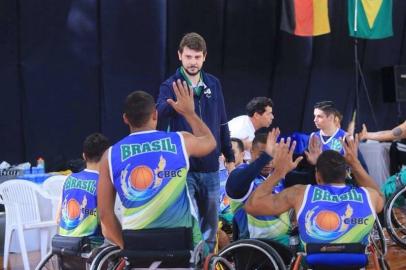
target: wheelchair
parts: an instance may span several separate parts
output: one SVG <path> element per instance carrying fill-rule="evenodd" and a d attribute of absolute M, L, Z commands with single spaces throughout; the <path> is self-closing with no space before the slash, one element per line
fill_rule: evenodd
<path fill-rule="evenodd" d="M 209 259 L 207 270 L 228 270 L 251 269 L 264 270 L 281 269 L 279 270 L 291 269 L 295 270 L 304 269 L 328 270 L 335 269 L 352 270 L 365 268 L 368 264 L 368 258 L 370 258 L 375 269 L 387 270 L 390 269 L 384 257 L 387 250 L 384 235 L 379 221 L 377 219 L 369 236 L 369 243 L 367 246 L 360 244 L 323 244 L 315 243 L 306 245 L 306 253 L 302 252 L 296 252 L 298 249 L 298 245 L 288 247 L 274 241 L 267 239 L 245 239 L 234 242 L 220 251 L 217 255 Z M 294 233 L 291 237 L 295 237 Z"/>
<path fill-rule="evenodd" d="M 146 269 L 200 269 L 203 265 L 204 242 L 202 241 L 193 248 L 192 228 L 166 228 L 154 229 L 132 230 L 123 230 L 124 248 L 121 250 L 117 248 L 100 253 L 94 258 L 90 266 L 89 270 L 96 270 L 109 269 L 113 270 Z"/>
<path fill-rule="evenodd" d="M 91 269 L 91 264 L 99 265 L 103 268 L 99 269 L 108 269 L 107 265 L 103 266 L 102 258 L 111 253 L 112 252 L 119 252 L 119 247 L 106 244 L 103 244 L 103 237 L 70 237 L 58 235 L 55 235 L 52 240 L 52 249 L 42 261 L 37 265 L 36 270 L 44 269 L 53 270 L 87 270 Z"/>
<path fill-rule="evenodd" d="M 406 200 L 405 202 L 406 194 L 406 185 L 402 182 L 400 178 L 400 174 L 396 174 L 396 191 L 387 199 L 384 210 L 384 217 L 387 230 L 389 234 L 393 241 L 401 247 L 406 249 Z"/>

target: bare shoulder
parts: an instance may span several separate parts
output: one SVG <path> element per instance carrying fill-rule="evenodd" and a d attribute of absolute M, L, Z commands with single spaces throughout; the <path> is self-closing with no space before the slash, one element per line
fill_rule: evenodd
<path fill-rule="evenodd" d="M 192 133 L 184 131 L 180 131 L 182 132 L 179 132 L 181 136 L 182 136 L 184 141 L 187 148 L 190 148 L 193 143 L 193 141 L 195 138 L 195 137 Z"/>
<path fill-rule="evenodd" d="M 305 191 L 307 186 L 305 185 L 298 184 L 285 189 L 289 200 L 292 204 L 296 205 L 302 202 Z"/>
<path fill-rule="evenodd" d="M 383 195 L 381 192 L 369 187 L 366 187 L 366 188 L 369 193 L 369 197 L 370 195 L 371 202 L 374 206 L 377 213 L 381 212 L 383 208 L 385 200 Z"/>

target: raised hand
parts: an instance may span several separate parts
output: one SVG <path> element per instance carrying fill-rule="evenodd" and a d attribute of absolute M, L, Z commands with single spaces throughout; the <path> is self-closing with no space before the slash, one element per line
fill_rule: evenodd
<path fill-rule="evenodd" d="M 167 102 L 172 106 L 175 111 L 184 116 L 190 115 L 195 113 L 194 108 L 194 100 L 193 93 L 190 89 L 185 81 L 181 82 L 182 81 L 178 79 L 176 82 L 173 82 L 173 88 L 176 98 L 176 103 L 173 99 L 168 99 Z"/>
<path fill-rule="evenodd" d="M 359 161 L 358 158 L 358 153 L 359 137 L 357 133 L 355 136 L 355 139 L 354 137 L 350 135 L 346 136 L 342 142 L 342 144 L 344 148 L 344 157 L 348 165 L 352 165 Z"/>
<path fill-rule="evenodd" d="M 359 140 L 363 141 L 364 140 L 369 139 L 367 138 L 368 134 L 367 128 L 365 124 L 363 124 L 362 127 L 362 129 L 360 133 L 358 133 Z"/>
<path fill-rule="evenodd" d="M 320 139 L 316 136 L 312 136 L 310 139 L 309 145 L 308 147 L 308 151 L 305 151 L 305 153 L 307 160 L 310 164 L 315 165 L 319 156 L 320 155 L 322 151 L 322 147 Z"/>
<path fill-rule="evenodd" d="M 274 157 L 275 153 L 274 153 L 277 140 L 280 134 L 280 132 L 279 128 L 273 128 L 268 134 L 266 148 L 265 147 L 265 152 L 272 157 Z"/>
<path fill-rule="evenodd" d="M 285 177 L 288 172 L 296 168 L 299 163 L 303 158 L 302 156 L 298 157 L 293 162 L 293 153 L 296 145 L 296 141 L 291 142 L 290 136 L 288 137 L 285 143 L 285 139 L 281 139 L 279 143 L 275 144 L 274 151 L 274 157 L 272 161 L 274 168 L 274 173 L 278 174 L 281 178 Z"/>

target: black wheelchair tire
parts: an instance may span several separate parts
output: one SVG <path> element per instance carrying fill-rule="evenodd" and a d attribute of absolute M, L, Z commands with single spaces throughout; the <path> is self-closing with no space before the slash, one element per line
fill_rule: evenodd
<path fill-rule="evenodd" d="M 402 224 L 398 221 L 393 213 L 392 213 L 394 205 L 397 199 L 402 195 L 404 195 L 405 191 L 406 191 L 406 187 L 402 187 L 402 188 L 397 190 L 389 199 L 385 205 L 384 213 L 385 215 L 385 221 L 387 229 L 388 232 L 393 241 L 395 241 L 398 245 L 404 249 L 406 249 L 406 235 L 405 233 L 405 237 L 400 237 L 397 232 L 401 227 L 401 230 L 406 230 L 406 224 Z"/>
<path fill-rule="evenodd" d="M 41 270 L 45 269 L 54 270 L 62 270 L 62 267 L 60 266 L 59 255 L 55 254 L 54 254 L 51 252 L 47 254 L 45 258 L 41 260 L 39 264 L 36 266 L 35 270 Z M 46 265 L 51 264 L 55 266 L 48 266 Z M 55 264 L 57 265 L 54 265 Z"/>
<path fill-rule="evenodd" d="M 90 270 L 98 270 L 103 269 L 103 265 L 108 259 L 114 255 L 118 254 L 121 251 L 119 247 L 117 246 L 107 246 L 99 252 L 95 257 L 92 262 L 90 268 Z"/>
<path fill-rule="evenodd" d="M 235 267 L 235 270 L 246 269 L 267 270 L 276 269 L 285 270 L 286 267 L 282 259 L 276 250 L 267 244 L 259 240 L 253 239 L 243 239 L 232 243 L 219 251 L 218 256 L 225 258 L 228 261 Z"/>

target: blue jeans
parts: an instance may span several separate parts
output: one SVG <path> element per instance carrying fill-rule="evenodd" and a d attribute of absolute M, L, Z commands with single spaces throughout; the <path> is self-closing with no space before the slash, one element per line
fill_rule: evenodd
<path fill-rule="evenodd" d="M 209 252 L 213 252 L 216 244 L 216 236 L 218 225 L 219 194 L 219 190 L 220 186 L 219 181 L 219 173 L 217 172 L 202 173 L 196 172 L 188 172 L 187 178 L 188 190 L 195 208 L 197 210 L 199 217 L 199 224 L 205 241 L 209 248 Z"/>

